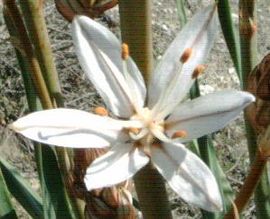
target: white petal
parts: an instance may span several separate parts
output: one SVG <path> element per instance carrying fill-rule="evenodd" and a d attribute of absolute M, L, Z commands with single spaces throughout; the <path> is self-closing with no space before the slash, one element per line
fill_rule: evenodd
<path fill-rule="evenodd" d="M 112 119 L 108 117 L 103 117 L 82 111 L 71 109 L 61 109 L 46 110 L 32 113 L 15 121 L 11 126 L 15 131 L 33 140 L 47 144 L 67 147 L 80 148 L 99 148 L 108 146 L 116 141 L 121 141 L 127 139 L 127 136 L 122 130 L 125 125 L 132 125 L 132 121 L 128 122 Z"/>
<path fill-rule="evenodd" d="M 132 115 L 134 110 L 132 104 L 131 105 L 130 91 L 127 91 L 127 85 L 123 76 L 118 69 L 112 62 L 108 56 L 98 48 L 92 38 L 88 38 L 89 36 L 85 33 L 85 29 L 88 29 L 89 26 L 85 26 L 81 21 L 82 16 L 77 18 L 79 19 L 74 18 L 72 25 L 72 34 L 77 55 L 81 65 L 83 69 L 103 99 L 106 104 L 113 113 L 118 116 L 126 118 Z M 106 44 L 106 41 L 103 43 Z"/>
<path fill-rule="evenodd" d="M 98 23 L 88 17 L 84 16 L 76 16 L 73 21 L 73 23 L 77 23 L 83 30 L 82 30 L 85 37 L 88 41 L 92 41 L 102 52 L 106 54 L 119 69 L 120 71 L 122 68 L 121 49 L 121 45 L 119 41 L 116 37 L 109 29 Z"/>
<path fill-rule="evenodd" d="M 133 148 L 133 144 L 123 144 L 121 145 L 119 144 L 114 146 L 111 150 L 104 155 L 98 158 L 88 167 L 84 180 L 86 186 L 88 190 L 105 187 L 109 187 L 113 185 L 117 184 L 126 180 L 133 176 L 135 173 L 149 162 L 149 158 L 141 151 L 137 148 Z"/>
<path fill-rule="evenodd" d="M 149 85 L 149 102 L 148 106 L 151 108 L 157 103 L 167 88 L 171 89 L 170 94 L 162 100 L 163 102 L 160 108 L 173 107 L 179 103 L 188 92 L 193 83 L 192 74 L 197 65 L 203 64 L 213 44 L 218 28 L 218 22 L 216 9 L 216 5 L 208 7 L 195 15 L 189 23 L 184 27 L 171 44 L 165 53 L 155 70 Z M 176 70 L 179 66 L 180 58 L 187 48 L 192 48 L 192 53 L 190 58 L 184 64 L 180 75 Z M 170 84 L 172 83 L 174 84 L 172 90 Z"/>
<path fill-rule="evenodd" d="M 243 109 L 249 104 L 255 100 L 254 96 L 249 93 L 245 92 L 237 91 L 221 91 L 215 93 L 206 95 L 184 103 L 179 105 L 166 122 L 166 132 L 169 136 L 173 135 L 176 131 L 183 130 L 187 132 L 187 137 L 179 140 L 182 142 L 186 142 L 200 137 L 218 130 L 222 128 L 231 121 L 236 118 Z"/>
<path fill-rule="evenodd" d="M 131 57 L 129 57 L 126 62 L 127 64 L 127 70 L 130 77 L 130 80 L 127 81 L 128 84 L 130 89 L 135 95 L 136 100 L 139 107 L 143 107 L 145 103 L 146 93 L 146 89 L 145 85 L 144 80 L 141 73 L 138 68 L 134 61 L 133 61 Z"/>
<path fill-rule="evenodd" d="M 168 182 L 172 189 L 183 199 L 187 202 L 198 206 L 208 211 L 222 211 L 222 202 L 220 194 L 217 183 L 213 175 L 209 169 L 196 155 L 184 148 L 184 146 L 180 144 L 166 144 L 161 148 L 153 147 L 152 152 L 152 160 L 157 169 Z"/>
<path fill-rule="evenodd" d="M 72 27 L 72 34 L 78 58 L 83 69 L 99 93 L 102 97 L 106 104 L 115 115 L 126 118 L 132 115 L 134 110 L 134 103 L 131 94 L 131 90 L 122 73 L 123 71 L 123 65 L 120 55 L 121 54 L 120 47 L 120 43 L 112 33 L 104 27 L 87 17 L 82 16 L 78 16 L 73 20 Z M 136 92 L 145 92 L 145 87 L 141 87 L 142 82 L 139 70 L 130 75 L 133 80 L 134 78 L 134 84 L 133 89 L 136 89 Z M 143 106 L 145 96 L 143 99 L 137 99 L 141 103 L 136 105 Z M 143 94 L 139 97 L 142 98 Z"/>

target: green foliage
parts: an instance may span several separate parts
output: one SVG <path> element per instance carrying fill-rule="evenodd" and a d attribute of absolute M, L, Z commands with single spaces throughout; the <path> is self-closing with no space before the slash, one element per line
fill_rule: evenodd
<path fill-rule="evenodd" d="M 34 218 L 38 219 L 43 218 L 43 210 L 42 206 L 41 199 L 38 194 L 34 191 L 32 189 L 28 182 L 22 177 L 16 169 L 16 168 L 12 166 L 6 161 L 2 158 L 0 156 L 0 167 L 3 173 L 4 178 L 7 184 L 8 189 L 9 191 L 16 199 L 29 214 L 30 215 Z M 1 189 L 3 187 L 1 186 L 0 186 Z"/>
<path fill-rule="evenodd" d="M 62 174 L 59 168 L 57 158 L 53 149 L 47 146 L 42 146 L 39 144 L 35 144 L 35 157 L 37 164 L 37 168 L 41 185 L 43 207 L 41 215 L 40 213 L 40 209 L 35 213 L 39 215 L 35 218 L 46 218 L 50 219 L 57 218 L 80 218 L 79 216 L 75 216 L 76 212 L 71 209 L 71 202 L 62 179 Z M 36 88 L 37 88 L 36 80 L 33 80 L 35 73 L 31 67 L 32 64 L 30 60 L 36 59 L 33 51 L 28 51 L 34 49 L 30 46 L 27 49 L 28 53 L 24 51 L 22 47 L 16 47 L 16 54 L 21 70 L 27 95 L 28 104 L 30 111 L 42 110 L 44 106 L 41 106 L 40 96 L 43 93 L 38 93 Z M 26 32 L 20 31 L 19 30 L 24 30 L 22 18 L 15 2 L 8 2 L 6 9 L 10 12 L 4 11 L 6 25 L 11 36 L 11 37 L 25 43 L 25 39 L 28 43 L 26 45 L 32 45 L 31 42 Z M 28 197 L 30 201 L 21 200 L 21 205 L 26 208 L 26 210 L 32 209 L 37 206 L 30 203 L 31 199 Z M 14 194 L 15 198 L 19 201 L 21 197 Z M 17 182 L 17 186 L 20 186 L 18 179 Z M 38 10 L 35 6 L 32 10 Z M 29 213 L 34 214 L 30 210 Z M 39 7 L 42 6 L 40 3 Z M 26 186 L 20 185 L 24 187 Z"/>
<path fill-rule="evenodd" d="M 9 192 L 6 186 L 6 183 L 3 176 L 1 169 L 0 170 L 0 218 L 8 219 L 9 218 L 17 218 L 16 213 L 12 206 L 10 197 Z"/>
<path fill-rule="evenodd" d="M 224 38 L 231 56 L 233 62 L 236 69 L 236 71 L 241 83 L 242 83 L 241 59 L 240 50 L 240 46 L 239 35 L 236 35 L 236 31 L 234 26 L 232 22 L 231 12 L 230 5 L 228 0 L 221 0 L 223 1 L 218 1 L 217 5 L 218 9 L 218 13 L 221 26 L 223 33 Z"/>

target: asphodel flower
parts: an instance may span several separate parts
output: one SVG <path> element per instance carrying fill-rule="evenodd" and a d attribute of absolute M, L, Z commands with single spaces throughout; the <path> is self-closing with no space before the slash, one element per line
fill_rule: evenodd
<path fill-rule="evenodd" d="M 211 172 L 201 159 L 191 152 L 182 144 L 220 129 L 235 118 L 246 106 L 254 100 L 254 96 L 246 92 L 234 91 L 220 91 L 188 101 L 183 101 L 194 81 L 204 70 L 204 61 L 211 48 L 218 28 L 216 11 L 215 6 L 211 6 L 196 14 L 193 18 L 176 37 L 153 72 L 147 91 L 141 73 L 129 55 L 127 44 L 121 45 L 118 39 L 107 29 L 89 18 L 82 16 L 75 17 L 72 24 L 72 30 L 75 47 L 81 66 L 103 99 L 109 111 L 110 118 L 106 109 L 100 107 L 95 110 L 95 114 L 73 109 L 55 109 L 36 112 L 19 119 L 11 125 L 14 130 L 33 140 L 51 145 L 82 148 L 94 147 L 99 148 L 110 147 L 109 152 L 96 159 L 87 169 L 84 181 L 88 190 L 115 185 L 132 177 L 139 170 L 150 162 L 154 165 L 175 192 L 184 200 L 209 211 L 222 210 L 222 200 L 216 180 Z"/>

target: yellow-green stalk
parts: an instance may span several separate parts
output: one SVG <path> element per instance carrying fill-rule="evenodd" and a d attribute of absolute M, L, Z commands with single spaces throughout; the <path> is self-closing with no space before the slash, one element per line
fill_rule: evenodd
<path fill-rule="evenodd" d="M 153 67 L 152 36 L 151 15 L 151 0 L 132 0 L 128 1 L 124 0 L 120 0 L 119 2 L 121 25 L 122 41 L 128 44 L 131 55 L 136 62 L 144 77 L 146 85 L 150 78 Z M 135 175 L 134 179 L 136 190 L 139 200 L 142 212 L 145 219 L 154 218 L 164 218 L 168 219 L 172 218 L 171 212 L 165 186 L 163 179 L 151 163 L 150 163 Z"/>

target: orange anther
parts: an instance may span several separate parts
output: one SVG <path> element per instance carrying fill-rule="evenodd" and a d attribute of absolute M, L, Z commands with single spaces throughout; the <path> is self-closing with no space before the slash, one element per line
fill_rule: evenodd
<path fill-rule="evenodd" d="M 125 43 L 123 43 L 122 46 L 122 59 L 125 60 L 129 57 L 129 48 L 127 44 Z"/>
<path fill-rule="evenodd" d="M 172 136 L 172 139 L 179 138 L 183 138 L 187 137 L 187 132 L 184 130 L 178 130 L 180 131 L 176 131 Z"/>
<path fill-rule="evenodd" d="M 206 67 L 205 65 L 198 65 L 195 69 L 192 74 L 192 79 L 194 79 L 198 77 L 198 76 L 202 74 Z"/>
<path fill-rule="evenodd" d="M 152 147 L 158 148 L 162 148 L 162 145 L 159 143 L 154 143 L 153 142 Z"/>
<path fill-rule="evenodd" d="M 129 131 L 134 134 L 137 135 L 140 131 L 140 129 L 132 127 L 133 128 L 129 128 Z"/>
<path fill-rule="evenodd" d="M 192 48 L 189 48 L 185 49 L 185 50 L 182 55 L 180 59 L 181 62 L 183 63 L 187 62 L 190 57 L 191 57 L 192 53 Z"/>
<path fill-rule="evenodd" d="M 108 116 L 108 111 L 103 107 L 96 107 L 94 110 L 95 114 L 102 116 Z"/>

